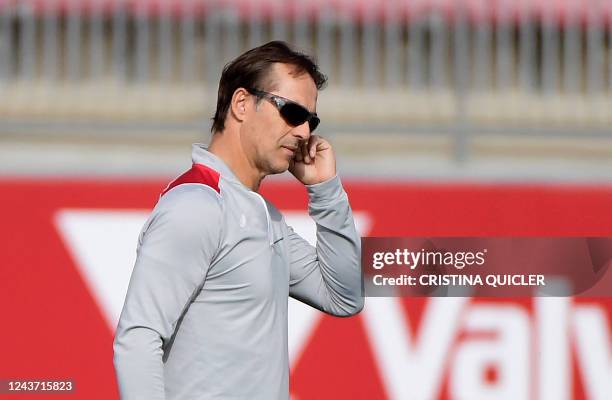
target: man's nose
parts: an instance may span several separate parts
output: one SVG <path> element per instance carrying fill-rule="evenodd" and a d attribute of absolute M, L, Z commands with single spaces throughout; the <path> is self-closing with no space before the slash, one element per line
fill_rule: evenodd
<path fill-rule="evenodd" d="M 301 140 L 304 141 L 309 139 L 310 135 L 310 129 L 308 121 L 307 121 L 302 124 L 293 128 L 293 135 L 297 137 Z"/>

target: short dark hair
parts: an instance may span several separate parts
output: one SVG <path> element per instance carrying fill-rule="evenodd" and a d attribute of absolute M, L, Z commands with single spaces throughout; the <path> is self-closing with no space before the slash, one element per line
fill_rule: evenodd
<path fill-rule="evenodd" d="M 219 83 L 217 105 L 211 130 L 213 133 L 222 131 L 225 127 L 225 122 L 233 94 L 239 88 L 249 89 L 254 88 L 268 91 L 273 89 L 265 86 L 270 84 L 269 75 L 274 62 L 293 65 L 297 74 L 308 73 L 313 80 L 318 90 L 324 89 L 328 78 L 321 72 L 313 57 L 294 50 L 286 43 L 282 41 L 272 41 L 247 51 L 226 65 L 223 69 Z"/>

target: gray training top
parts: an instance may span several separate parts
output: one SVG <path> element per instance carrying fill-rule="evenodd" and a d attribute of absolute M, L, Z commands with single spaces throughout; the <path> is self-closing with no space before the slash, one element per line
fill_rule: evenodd
<path fill-rule="evenodd" d="M 327 313 L 338 316 L 353 316 L 363 308 L 360 243 L 347 197 L 337 176 L 325 182 L 306 186 L 309 197 L 309 212 L 317 227 L 316 249 L 287 226 L 280 212 L 257 193 L 244 186 L 224 163 L 200 144 L 193 144 L 193 168 L 168 185 L 139 235 L 136 261 L 114 341 L 114 360 L 121 397 L 126 400 L 233 399 L 268 400 L 289 398 L 288 323 L 288 295 Z"/>

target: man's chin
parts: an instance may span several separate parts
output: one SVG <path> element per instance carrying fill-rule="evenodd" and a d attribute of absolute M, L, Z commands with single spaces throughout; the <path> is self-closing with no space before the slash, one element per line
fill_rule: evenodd
<path fill-rule="evenodd" d="M 279 162 L 275 164 L 270 166 L 269 170 L 268 175 L 272 175 L 279 174 L 283 173 L 289 169 L 289 165 L 290 165 L 289 161 L 279 161 Z"/>
<path fill-rule="evenodd" d="M 287 163 L 287 165 L 281 168 L 278 168 L 274 170 L 271 174 L 280 174 L 285 172 L 289 169 L 289 165 Z"/>

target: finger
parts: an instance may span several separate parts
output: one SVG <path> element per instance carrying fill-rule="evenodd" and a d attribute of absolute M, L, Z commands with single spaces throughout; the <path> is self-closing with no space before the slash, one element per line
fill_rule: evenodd
<path fill-rule="evenodd" d="M 317 135 L 312 135 L 309 139 L 309 154 L 311 158 L 315 158 L 317 149 L 317 146 L 319 142 L 319 136 Z"/>

